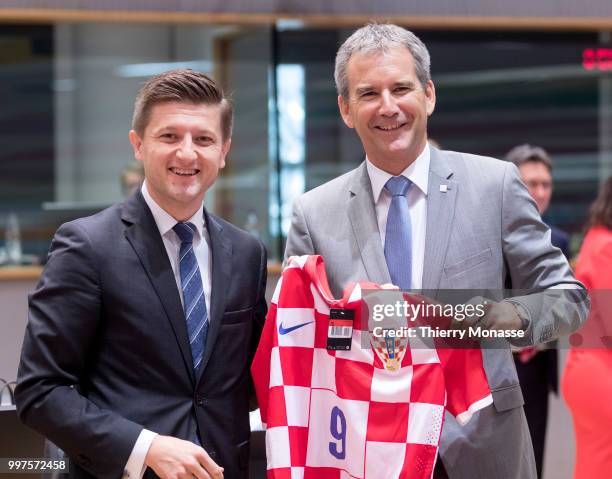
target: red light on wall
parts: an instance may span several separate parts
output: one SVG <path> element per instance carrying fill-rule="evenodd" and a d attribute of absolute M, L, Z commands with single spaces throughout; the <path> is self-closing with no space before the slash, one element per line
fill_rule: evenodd
<path fill-rule="evenodd" d="M 583 59 L 582 64 L 584 69 L 589 70 L 594 70 L 607 71 L 612 70 L 612 48 L 587 48 L 583 50 Z"/>

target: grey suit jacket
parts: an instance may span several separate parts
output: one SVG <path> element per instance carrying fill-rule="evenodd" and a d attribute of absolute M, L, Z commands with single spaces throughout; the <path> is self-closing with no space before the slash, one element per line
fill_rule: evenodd
<path fill-rule="evenodd" d="M 582 285 L 574 277 L 561 251 L 551 245 L 549 228 L 541 221 L 536 206 L 522 182 L 514 165 L 494 159 L 432 148 L 428 185 L 426 233 L 423 279 L 423 289 L 527 289 L 574 288 L 566 293 L 556 290 L 555 299 L 547 302 L 540 294 L 516 298 L 529 314 L 530 322 L 525 339 L 513 343 L 518 346 L 539 343 L 573 331 L 586 319 L 588 308 Z M 338 297 L 347 282 L 366 280 L 381 283 L 391 282 L 378 229 L 371 185 L 365 163 L 358 168 L 306 193 L 296 200 L 285 255 L 321 254 L 324 258 L 332 292 Z M 451 479 L 523 479 L 536 478 L 532 447 L 522 407 L 523 399 L 509 348 L 507 342 L 503 348 L 483 349 L 484 364 L 495 404 L 478 412 L 464 428 L 447 412 L 440 445 L 440 454 Z M 440 185 L 447 185 L 447 192 L 440 191 Z"/>

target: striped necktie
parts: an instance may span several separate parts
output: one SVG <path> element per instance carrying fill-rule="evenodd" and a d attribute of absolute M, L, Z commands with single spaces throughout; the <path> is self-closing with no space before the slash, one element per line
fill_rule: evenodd
<path fill-rule="evenodd" d="M 196 228 L 192 223 L 178 223 L 172 228 L 181 240 L 179 256 L 181 286 L 183 294 L 183 303 L 194 369 L 197 375 L 204 353 L 209 324 L 206 307 L 202 280 L 196 257 L 193 248 L 193 238 Z"/>
<path fill-rule="evenodd" d="M 384 253 L 392 283 L 403 290 L 411 289 L 412 261 L 412 249 L 411 222 L 406 195 L 412 183 L 409 179 L 403 176 L 396 176 L 389 179 L 385 185 L 385 189 L 392 195 L 392 199 L 387 218 Z"/>

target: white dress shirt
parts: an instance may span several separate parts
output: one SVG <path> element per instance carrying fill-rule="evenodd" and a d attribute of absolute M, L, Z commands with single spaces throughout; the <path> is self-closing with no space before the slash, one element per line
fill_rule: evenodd
<path fill-rule="evenodd" d="M 427 143 L 424 149 L 414 162 L 409 165 L 401 174 L 412 182 L 406 197 L 408 204 L 411 223 L 412 266 L 411 279 L 411 289 L 421 289 L 423 275 L 427 210 L 427 198 L 430 155 L 430 149 Z M 371 184 L 377 219 L 382 245 L 384 250 L 388 212 L 391 204 L 392 195 L 384 188 L 387 181 L 393 176 L 377 167 L 366 158 L 366 165 Z"/>
<path fill-rule="evenodd" d="M 155 202 L 148 191 L 146 180 L 142 186 L 141 192 L 154 218 L 168 255 L 182 303 L 184 303 L 181 284 L 179 256 L 181 241 L 177 234 L 172 229 L 177 222 L 174 218 Z M 211 271 L 212 263 L 211 250 L 209 246 L 210 239 L 205 225 L 202 204 L 196 213 L 187 221 L 193 224 L 196 228 L 193 239 L 193 248 L 202 278 L 205 300 L 207 311 L 210 311 L 211 279 Z M 125 466 L 123 477 L 133 479 L 141 479 L 146 469 L 145 458 L 153 440 L 157 434 L 143 428 L 136 442 Z"/>

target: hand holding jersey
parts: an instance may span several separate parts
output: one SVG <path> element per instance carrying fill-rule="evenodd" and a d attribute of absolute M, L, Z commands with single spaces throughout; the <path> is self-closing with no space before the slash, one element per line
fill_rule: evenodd
<path fill-rule="evenodd" d="M 504 331 L 514 331 L 525 330 L 528 324 L 528 318 L 519 315 L 518 308 L 514 303 L 506 301 L 497 302 L 478 296 L 468 301 L 467 304 L 479 304 L 483 305 L 484 313 L 482 316 L 471 316 L 461 320 L 453 322 L 453 327 L 459 329 L 463 329 L 477 326 L 485 330 Z"/>

